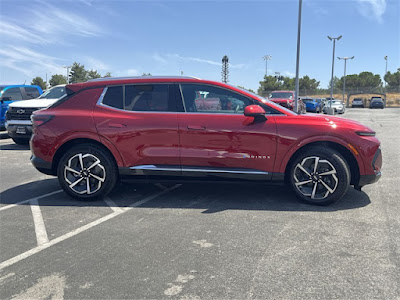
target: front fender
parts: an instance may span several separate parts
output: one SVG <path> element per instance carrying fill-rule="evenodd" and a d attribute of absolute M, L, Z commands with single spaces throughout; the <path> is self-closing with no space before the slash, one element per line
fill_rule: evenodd
<path fill-rule="evenodd" d="M 281 161 L 277 171 L 276 172 L 284 173 L 291 157 L 300 149 L 306 146 L 311 144 L 316 143 L 330 142 L 338 144 L 346 148 L 353 156 L 356 160 L 360 171 L 360 174 L 364 174 L 364 163 L 359 150 L 357 156 L 349 146 L 355 147 L 349 142 L 335 136 L 325 135 L 322 136 L 314 136 L 305 138 L 297 142 L 288 150 L 287 149 L 285 155 Z M 280 146 L 278 143 L 278 153 L 280 150 Z"/>

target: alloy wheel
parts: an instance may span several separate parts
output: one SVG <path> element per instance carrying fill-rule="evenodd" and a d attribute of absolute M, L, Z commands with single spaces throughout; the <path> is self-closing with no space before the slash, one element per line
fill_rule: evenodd
<path fill-rule="evenodd" d="M 337 172 L 334 166 L 328 160 L 315 156 L 311 156 L 305 158 L 299 163 L 295 167 L 293 175 L 294 183 L 299 192 L 306 197 L 310 197 L 311 199 L 320 200 L 327 198 L 329 195 L 334 193 L 338 186 L 338 182 Z"/>
<path fill-rule="evenodd" d="M 67 163 L 64 167 L 64 178 L 69 187 L 73 191 L 78 194 L 86 194 L 90 195 L 98 191 L 102 186 L 105 181 L 106 177 L 106 171 L 99 158 L 92 154 L 86 154 L 78 153 L 73 156 L 69 159 Z"/>

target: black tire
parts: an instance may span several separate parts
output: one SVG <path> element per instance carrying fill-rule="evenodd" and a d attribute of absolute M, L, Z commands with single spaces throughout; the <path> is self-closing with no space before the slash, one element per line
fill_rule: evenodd
<path fill-rule="evenodd" d="M 19 145 L 28 145 L 30 140 L 29 138 L 17 138 L 13 137 L 12 139 L 14 142 L 15 143 Z"/>
<path fill-rule="evenodd" d="M 114 188 L 118 178 L 118 172 L 116 164 L 112 156 L 105 149 L 93 144 L 83 144 L 69 149 L 61 158 L 57 167 L 57 174 L 59 182 L 64 191 L 69 195 L 80 200 L 96 200 L 105 196 Z M 82 160 L 83 168 L 80 165 Z M 70 187 L 75 183 L 74 187 Z"/>
<path fill-rule="evenodd" d="M 316 205 L 329 205 L 341 199 L 347 191 L 349 186 L 351 177 L 349 168 L 344 158 L 336 151 L 329 148 L 317 146 L 307 148 L 298 154 L 291 164 L 289 174 L 291 187 L 299 198 L 306 203 Z M 315 161 L 317 164 L 317 172 L 314 174 Z M 321 175 L 325 173 L 330 173 L 332 174 Z M 301 168 L 306 169 L 305 173 Z"/>

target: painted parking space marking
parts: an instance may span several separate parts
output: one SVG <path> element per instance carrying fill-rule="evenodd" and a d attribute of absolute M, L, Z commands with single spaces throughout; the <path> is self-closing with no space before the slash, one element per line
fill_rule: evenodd
<path fill-rule="evenodd" d="M 0 270 L 10 266 L 31 256 L 42 251 L 43 250 L 48 248 L 72 237 L 78 234 L 94 227 L 119 215 L 124 213 L 132 208 L 137 207 L 143 204 L 167 193 L 181 186 L 181 184 L 178 184 L 159 192 L 149 196 L 139 201 L 132 204 L 128 208 L 116 211 L 97 220 L 87 224 L 72 231 L 46 243 L 36 247 L 12 258 L 0 263 Z"/>
<path fill-rule="evenodd" d="M 112 200 L 108 197 L 105 197 L 104 200 L 109 207 L 115 212 L 119 212 L 124 211 L 124 209 L 120 207 Z"/>
<path fill-rule="evenodd" d="M 30 201 L 31 210 L 32 212 L 35 230 L 37 241 L 37 245 L 39 246 L 48 243 L 49 241 L 45 225 L 41 211 L 38 200 L 37 198 Z"/>
<path fill-rule="evenodd" d="M 51 196 L 58 193 L 62 192 L 62 190 L 59 190 L 52 192 L 36 197 L 29 199 L 5 206 L 1 207 L 0 210 L 1 211 L 14 207 L 20 205 L 27 203 L 34 200 L 38 200 L 46 197 Z"/>

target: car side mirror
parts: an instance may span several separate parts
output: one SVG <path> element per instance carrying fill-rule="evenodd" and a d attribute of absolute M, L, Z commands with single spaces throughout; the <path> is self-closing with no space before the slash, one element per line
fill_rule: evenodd
<path fill-rule="evenodd" d="M 244 115 L 250 117 L 259 118 L 263 118 L 264 120 L 268 119 L 265 117 L 266 112 L 265 111 L 261 106 L 257 105 L 248 105 L 250 106 L 246 106 L 244 110 Z"/>

